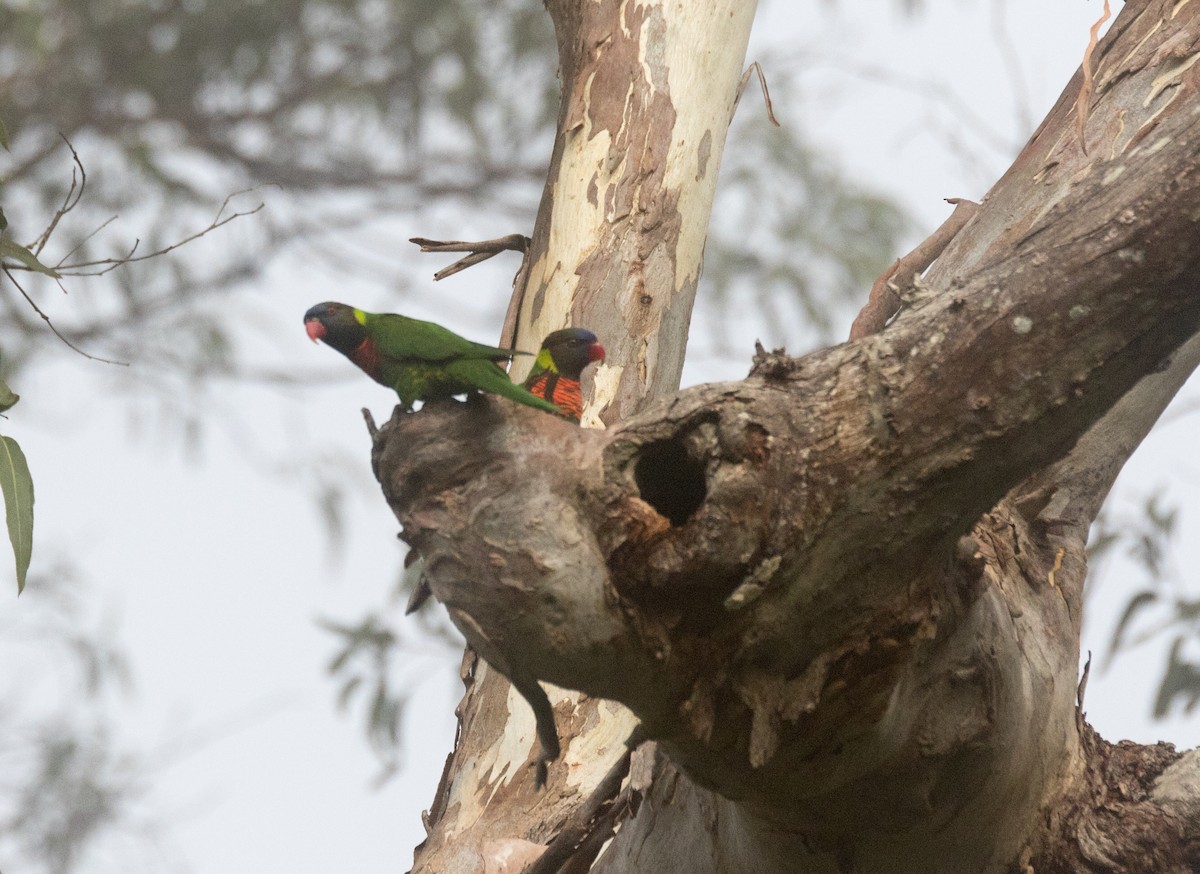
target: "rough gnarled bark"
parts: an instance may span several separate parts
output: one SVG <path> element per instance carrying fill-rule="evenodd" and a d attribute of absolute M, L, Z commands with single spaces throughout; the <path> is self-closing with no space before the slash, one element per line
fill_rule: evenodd
<path fill-rule="evenodd" d="M 570 757 L 546 795 L 479 799 L 505 781 L 464 760 L 454 766 L 477 791 L 442 787 L 459 809 L 433 829 L 435 871 L 508 870 L 501 859 L 530 858 L 620 751 L 622 717 L 594 699 L 616 700 L 633 712 L 664 754 L 634 769 L 616 837 L 594 866 L 596 871 L 1180 871 L 1200 869 L 1195 757 L 1163 747 L 1109 747 L 1088 730 L 1075 697 L 1087 529 L 1116 473 L 1200 357 L 1200 250 L 1194 245 L 1200 214 L 1200 6 L 1185 2 L 1129 3 L 1093 57 L 1095 82 L 1082 150 L 1074 114 L 1075 82 L 960 236 L 907 295 L 909 307 L 883 332 L 798 359 L 762 352 L 745 381 L 696 387 L 656 402 L 604 432 L 584 430 L 502 400 L 433 404 L 417 415 L 396 415 L 376 436 L 374 463 L 388 501 L 425 562 L 429 585 L 476 650 L 504 674 L 539 679 L 595 696 L 570 735 L 607 751 L 603 764 Z M 606 248 L 604 270 L 577 260 L 576 314 L 605 301 L 631 326 L 630 293 L 653 258 L 633 244 Z M 636 407 L 654 381 L 642 358 L 653 343 L 617 342 L 617 402 Z M 587 194 L 562 178 L 547 190 L 553 206 Z M 467 804 L 486 828 L 457 843 Z M 544 263 L 554 263 L 553 231 L 545 231 Z M 505 779 L 529 780 L 508 756 Z M 587 81 L 617 74 L 598 60 Z M 675 311 L 659 324 L 687 324 Z M 595 848 L 572 869 L 587 871 Z"/>

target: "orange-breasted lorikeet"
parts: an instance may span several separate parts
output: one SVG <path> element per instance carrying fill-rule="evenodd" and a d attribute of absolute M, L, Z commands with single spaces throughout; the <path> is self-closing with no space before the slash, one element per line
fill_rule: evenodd
<path fill-rule="evenodd" d="M 374 380 L 396 391 L 404 408 L 411 411 L 414 402 L 441 399 L 457 394 L 478 391 L 496 394 L 538 409 L 561 415 L 562 411 L 552 403 L 513 383 L 497 363 L 523 353 L 474 343 L 437 324 L 394 314 L 373 314 L 336 302 L 324 302 L 311 307 L 304 315 L 305 330 L 312 341 L 321 340 L 343 354 Z"/>
<path fill-rule="evenodd" d="M 581 372 L 589 363 L 605 360 L 605 352 L 594 334 L 582 328 L 568 328 L 552 332 L 544 339 L 533 367 L 523 384 L 530 392 L 554 404 L 561 409 L 564 416 L 578 422 L 582 416 L 583 402 L 580 383 Z"/>

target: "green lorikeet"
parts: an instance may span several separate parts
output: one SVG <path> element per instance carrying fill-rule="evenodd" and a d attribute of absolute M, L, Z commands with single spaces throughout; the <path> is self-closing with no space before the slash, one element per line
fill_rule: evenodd
<path fill-rule="evenodd" d="M 552 403 L 513 383 L 497 363 L 523 353 L 474 343 L 434 323 L 410 318 L 401 315 L 368 313 L 338 302 L 324 302 L 311 307 L 304 315 L 305 330 L 312 341 L 321 340 L 343 354 L 374 380 L 396 391 L 404 408 L 411 411 L 414 402 L 446 398 L 456 394 L 478 391 L 496 394 L 541 410 L 561 415 L 562 411 Z"/>
<path fill-rule="evenodd" d="M 589 363 L 605 360 L 605 351 L 592 332 L 580 328 L 569 328 L 552 332 L 544 340 L 534 365 L 524 383 L 524 387 L 534 394 L 558 406 L 564 416 L 578 422 L 582 416 L 583 402 L 580 381 L 581 372 Z"/>

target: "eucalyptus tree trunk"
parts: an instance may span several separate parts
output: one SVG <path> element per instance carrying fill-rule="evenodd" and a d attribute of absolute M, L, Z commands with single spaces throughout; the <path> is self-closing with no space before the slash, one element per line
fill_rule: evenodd
<path fill-rule="evenodd" d="M 744 4 L 547 3 L 558 31 L 564 93 L 558 135 L 520 305 L 523 345 L 568 322 L 593 327 L 612 354 L 596 378 L 592 410 L 609 428 L 586 430 L 502 401 L 431 405 L 418 415 L 396 415 L 378 434 L 373 458 L 385 495 L 423 559 L 430 587 L 485 662 L 467 655 L 460 730 L 413 869 L 422 872 L 519 872 L 564 830 L 571 846 L 549 870 L 613 872 L 1200 871 L 1200 757 L 1164 746 L 1107 745 L 1084 722 L 1077 680 L 1087 530 L 1119 469 L 1200 358 L 1200 128 L 1200 3 L 1131 1 L 1007 174 L 925 277 L 897 277 L 906 306 L 884 330 L 799 359 L 760 350 L 748 379 L 675 393 L 715 180 L 753 10 Z M 543 791 L 533 787 L 536 736 L 526 706 L 497 673 L 556 684 L 555 715 L 565 748 Z M 646 737 L 625 780 L 618 762 L 635 721 Z"/>

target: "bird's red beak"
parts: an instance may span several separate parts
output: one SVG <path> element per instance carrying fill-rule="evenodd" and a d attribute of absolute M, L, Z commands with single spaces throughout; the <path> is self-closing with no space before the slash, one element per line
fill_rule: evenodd
<path fill-rule="evenodd" d="M 589 363 L 598 361 L 602 363 L 605 359 L 605 349 L 598 343 L 594 343 L 589 347 L 588 358 Z"/>
<path fill-rule="evenodd" d="M 324 338 L 326 334 L 326 329 L 319 319 L 314 318 L 305 322 L 305 327 L 307 335 L 314 343 Z"/>

